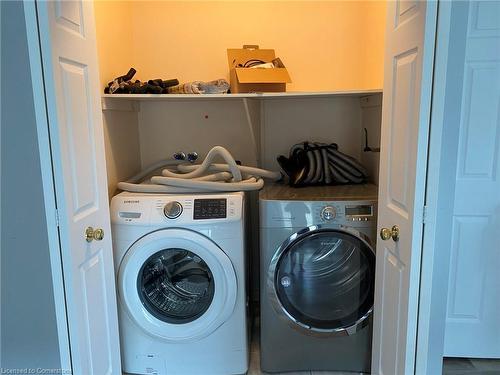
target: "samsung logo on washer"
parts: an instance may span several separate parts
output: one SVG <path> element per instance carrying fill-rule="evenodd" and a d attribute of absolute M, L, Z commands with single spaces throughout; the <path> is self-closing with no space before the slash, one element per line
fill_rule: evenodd
<path fill-rule="evenodd" d="M 124 200 L 123 204 L 124 203 L 135 204 L 139 203 L 139 200 Z"/>

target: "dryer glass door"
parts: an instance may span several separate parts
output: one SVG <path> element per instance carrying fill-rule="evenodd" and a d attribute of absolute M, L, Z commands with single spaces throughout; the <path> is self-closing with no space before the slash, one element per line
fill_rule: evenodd
<path fill-rule="evenodd" d="M 300 236 L 284 248 L 276 264 L 274 275 L 274 287 L 280 303 L 287 315 L 300 325 L 314 330 L 323 331 L 343 330 L 357 326 L 369 316 L 373 305 L 374 287 L 374 276 L 375 256 L 372 249 L 365 241 L 345 231 L 332 229 L 321 229 L 308 232 Z"/>
<path fill-rule="evenodd" d="M 148 258 L 140 270 L 138 277 L 138 291 L 142 302 L 149 312 L 157 318 L 168 323 L 181 324 L 190 322 L 198 318 L 210 307 L 215 291 L 214 279 L 210 269 L 203 259 L 189 250 L 174 248 L 159 251 Z"/>

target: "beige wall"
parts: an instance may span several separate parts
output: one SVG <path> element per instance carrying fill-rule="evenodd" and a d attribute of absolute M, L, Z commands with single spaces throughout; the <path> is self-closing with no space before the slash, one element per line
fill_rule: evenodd
<path fill-rule="evenodd" d="M 242 44 L 258 44 L 263 48 L 274 48 L 289 70 L 293 81 L 288 87 L 288 91 L 317 91 L 382 88 L 383 79 L 383 57 L 386 7 L 383 1 L 147 1 L 101 1 L 95 1 L 96 22 L 102 85 L 116 76 L 123 74 L 133 65 L 138 71 L 137 78 L 143 80 L 151 78 L 177 78 L 182 81 L 228 78 L 226 48 L 239 48 Z"/>
<path fill-rule="evenodd" d="M 133 29 L 131 20 L 132 14 L 132 2 L 122 1 L 99 0 L 94 2 L 94 7 L 96 30 L 96 34 L 101 84 L 102 88 L 116 76 L 125 74 L 131 66 L 135 64 L 134 54 L 132 52 L 132 37 Z"/>

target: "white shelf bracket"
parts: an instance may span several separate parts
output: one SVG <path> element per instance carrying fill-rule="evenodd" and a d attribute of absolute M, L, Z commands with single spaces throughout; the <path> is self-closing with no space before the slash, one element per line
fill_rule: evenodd
<path fill-rule="evenodd" d="M 118 100 L 114 100 L 114 98 L 102 97 L 101 100 L 101 105 L 102 111 L 115 111 L 134 112 L 138 112 L 140 109 L 140 102 L 132 99 Z"/>
<path fill-rule="evenodd" d="M 252 115 L 249 106 L 248 98 L 244 98 L 242 99 L 246 117 L 251 140 L 254 152 L 255 152 L 255 159 L 258 167 L 259 165 L 260 167 L 260 144 L 257 138 L 256 131 L 256 125 L 252 119 Z"/>

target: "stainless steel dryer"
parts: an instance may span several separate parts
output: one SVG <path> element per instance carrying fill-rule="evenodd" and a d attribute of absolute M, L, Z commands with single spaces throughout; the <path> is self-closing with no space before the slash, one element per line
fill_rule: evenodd
<path fill-rule="evenodd" d="M 292 188 L 281 185 L 268 185 L 260 194 L 261 277 L 261 367 L 264 372 L 319 370 L 369 372 L 371 359 L 372 313 L 374 296 L 375 262 L 374 244 L 376 239 L 377 189 L 374 185 Z"/>

